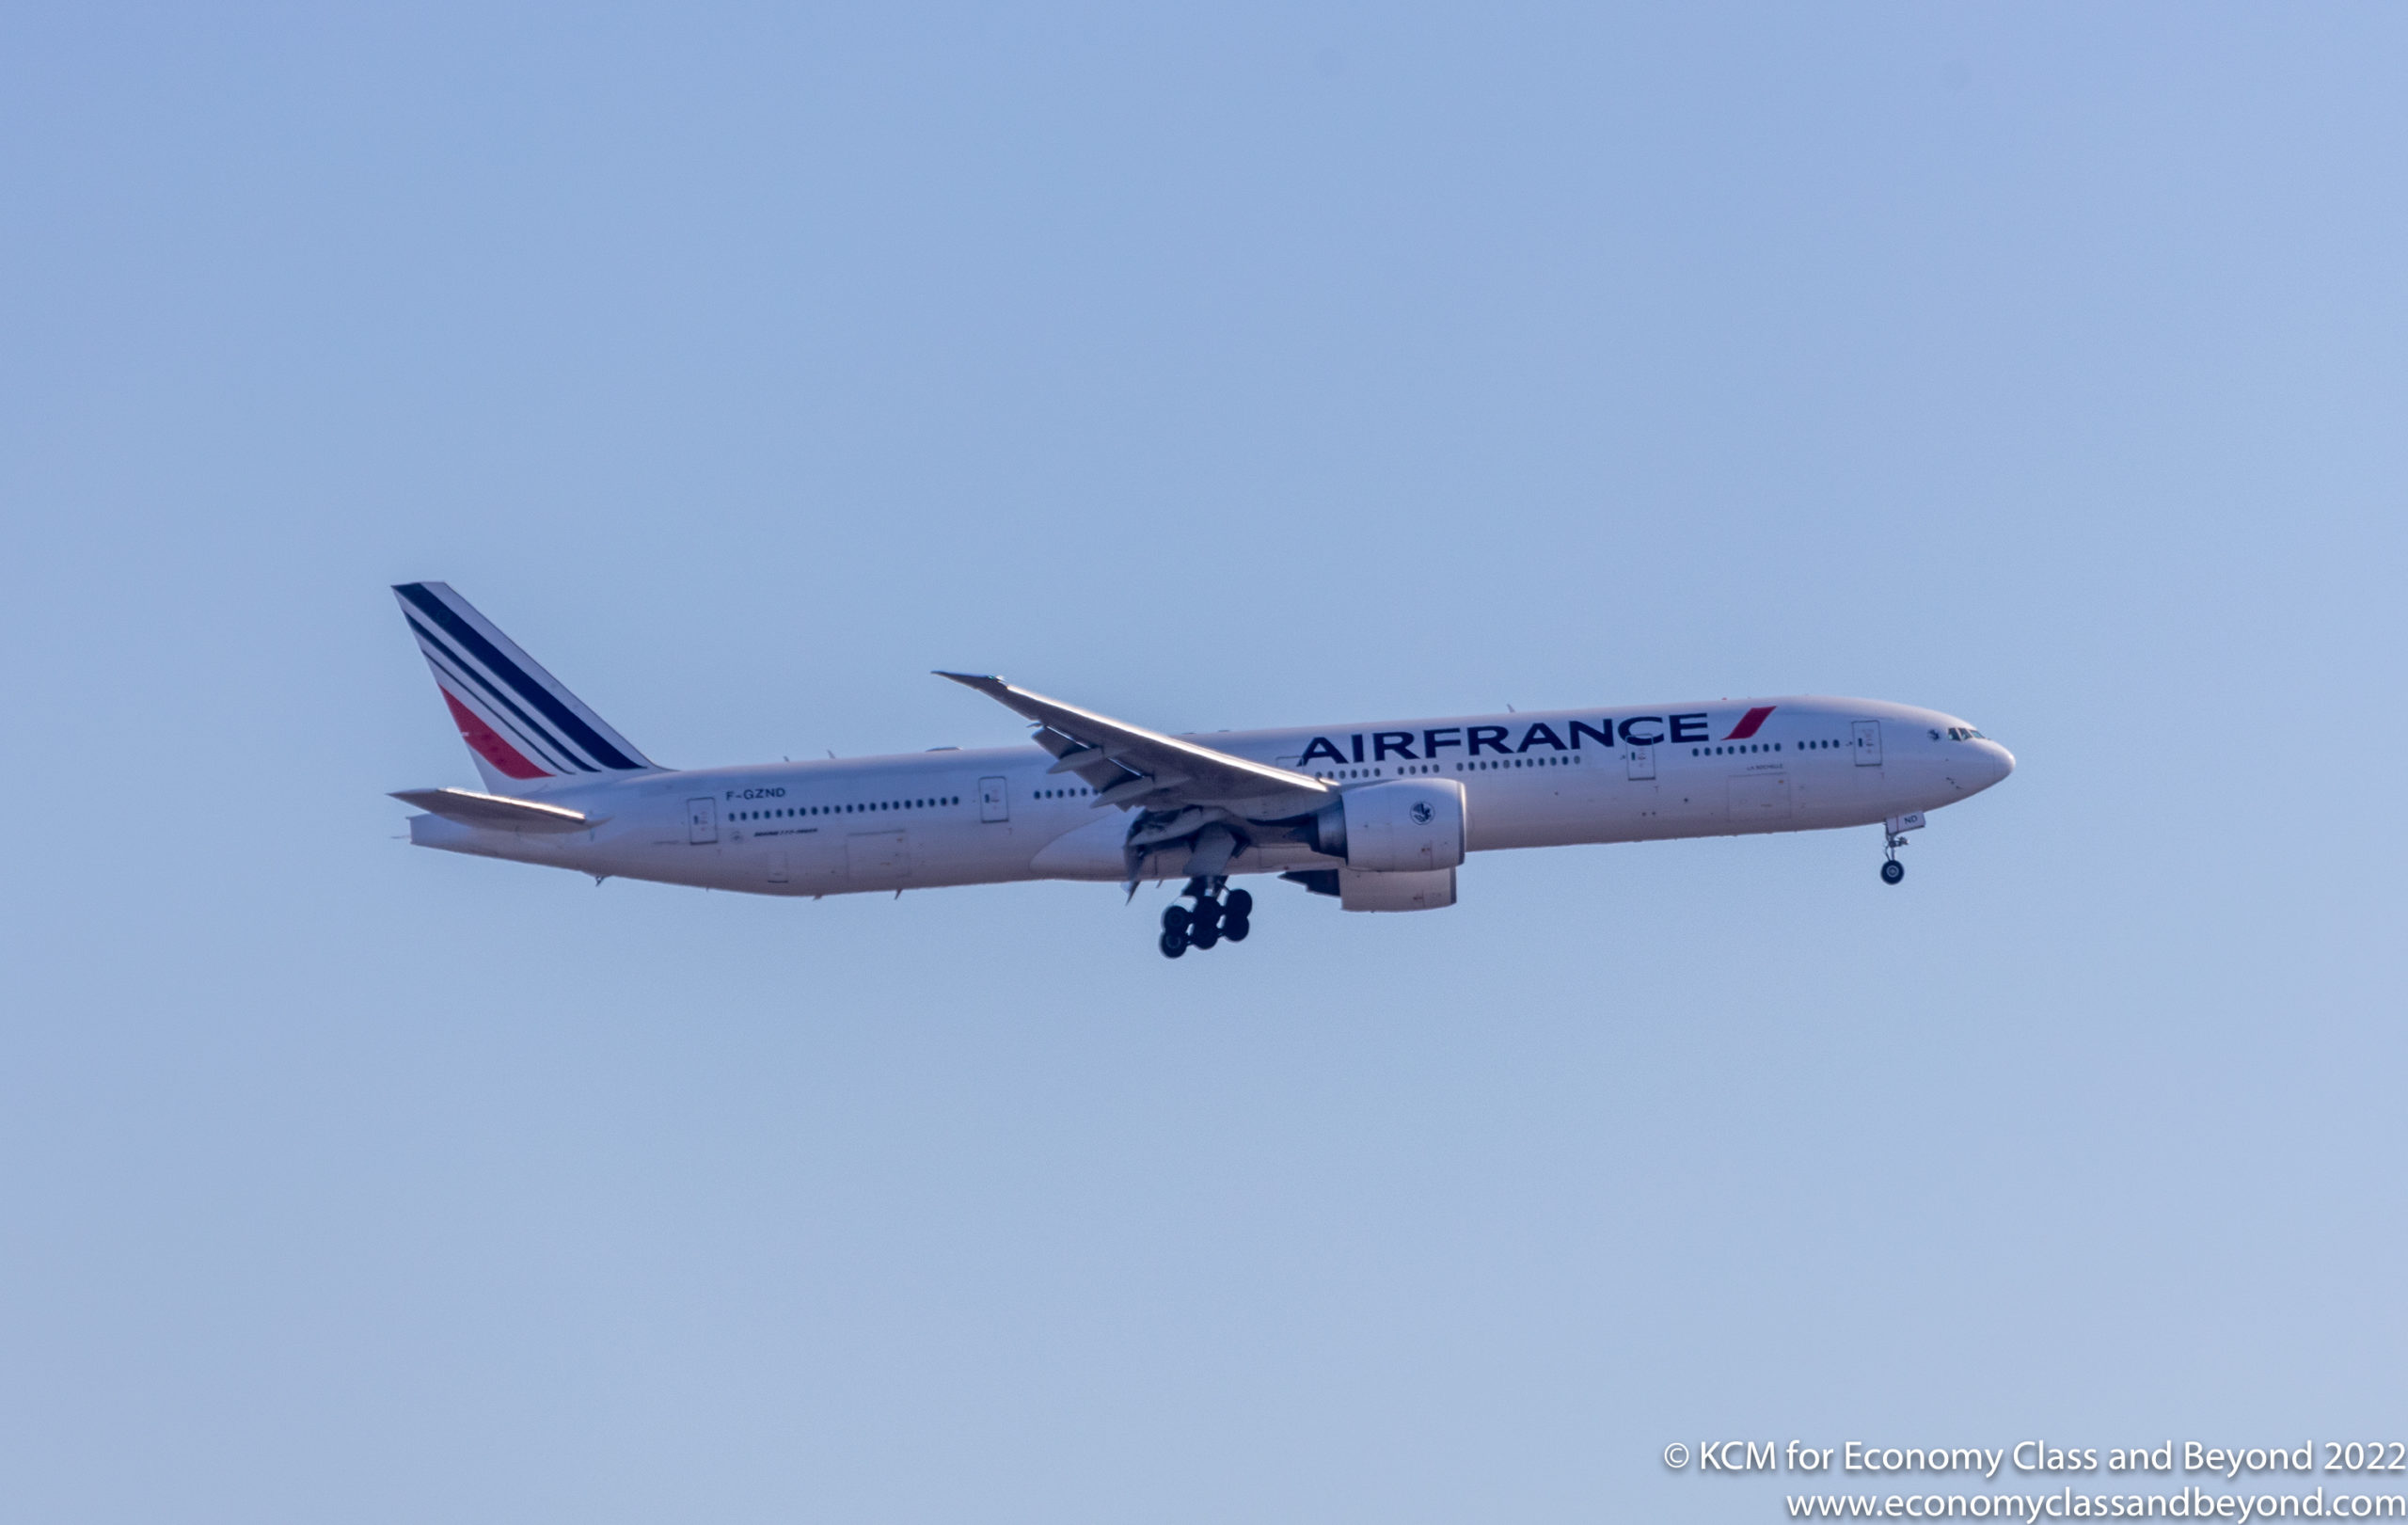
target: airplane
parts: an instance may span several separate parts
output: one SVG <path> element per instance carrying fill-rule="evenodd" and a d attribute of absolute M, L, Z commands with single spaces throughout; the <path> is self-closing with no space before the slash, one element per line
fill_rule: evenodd
<path fill-rule="evenodd" d="M 2016 768 L 2007 749 L 1956 716 L 1891 702 L 1809 696 L 1703 701 L 1176 735 L 1113 719 L 981 674 L 936 674 L 994 699 L 1033 725 L 1032 745 L 680 770 L 653 763 L 444 582 L 406 582 L 393 591 L 485 786 L 400 790 L 414 845 L 619 878 L 793 898 L 1044 880 L 1114 882 L 1184 882 L 1159 922 L 1158 949 L 1168 958 L 1248 937 L 1254 898 L 1232 878 L 1271 874 L 1354 912 L 1417 913 L 1455 904 L 1458 870 L 1470 851 L 1881 826 L 1886 884 L 1905 877 L 1896 852 L 1931 812 L 1991 787 Z"/>

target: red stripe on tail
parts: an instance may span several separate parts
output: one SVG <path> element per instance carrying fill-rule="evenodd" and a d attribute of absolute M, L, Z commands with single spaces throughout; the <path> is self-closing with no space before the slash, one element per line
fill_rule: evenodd
<path fill-rule="evenodd" d="M 1743 740 L 1751 739 L 1777 707 L 1768 706 L 1750 708 L 1724 740 Z"/>
<path fill-rule="evenodd" d="M 442 692 L 463 738 L 471 749 L 511 779 L 524 779 L 552 776 L 548 771 L 530 761 L 446 690 Z"/>

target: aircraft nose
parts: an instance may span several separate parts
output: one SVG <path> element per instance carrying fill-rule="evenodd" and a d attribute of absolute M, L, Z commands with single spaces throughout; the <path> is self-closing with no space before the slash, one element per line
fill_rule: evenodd
<path fill-rule="evenodd" d="M 2013 772 L 2017 765 L 2013 754 L 2002 745 L 1991 741 L 1984 743 L 1989 757 L 1993 774 L 1988 781 L 1991 785 L 2002 781 Z"/>

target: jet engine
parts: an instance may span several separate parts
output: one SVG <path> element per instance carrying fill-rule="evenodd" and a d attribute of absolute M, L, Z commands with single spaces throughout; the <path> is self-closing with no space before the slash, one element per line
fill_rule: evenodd
<path fill-rule="evenodd" d="M 1350 788 L 1313 817 L 1313 846 L 1318 852 L 1342 859 L 1352 869 L 1380 872 L 1430 872 L 1452 869 L 1464 860 L 1465 842 L 1465 794 L 1461 783 L 1442 778 L 1407 778 Z"/>

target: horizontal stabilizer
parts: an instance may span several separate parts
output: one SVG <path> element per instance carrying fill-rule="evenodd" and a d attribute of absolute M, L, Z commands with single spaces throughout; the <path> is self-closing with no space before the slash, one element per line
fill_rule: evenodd
<path fill-rule="evenodd" d="M 556 805 L 463 789 L 446 788 L 395 791 L 391 797 L 439 817 L 471 827 L 548 834 L 562 834 L 586 830 L 607 819 Z"/>

